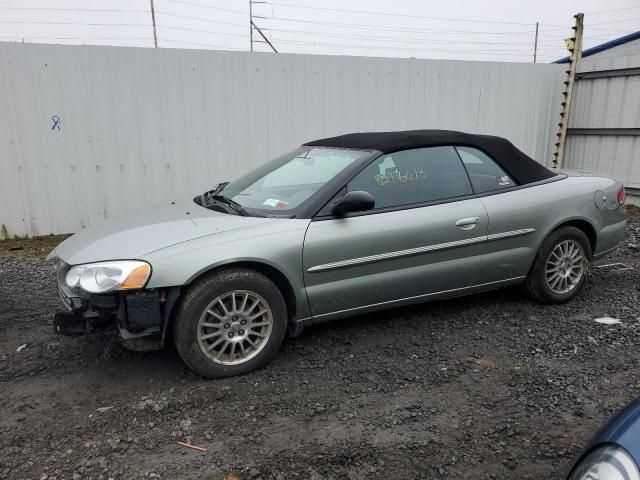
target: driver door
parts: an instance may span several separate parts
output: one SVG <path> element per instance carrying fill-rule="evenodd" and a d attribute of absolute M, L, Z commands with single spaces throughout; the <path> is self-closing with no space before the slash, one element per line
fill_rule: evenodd
<path fill-rule="evenodd" d="M 373 194 L 376 204 L 373 210 L 336 218 L 330 215 L 320 215 L 311 222 L 306 234 L 303 253 L 304 280 L 313 317 L 337 316 L 380 308 L 387 305 L 416 302 L 435 294 L 463 289 L 473 284 L 479 272 L 483 244 L 486 240 L 488 225 L 486 209 L 478 199 L 474 198 L 467 174 L 453 147 L 432 147 L 398 152 L 377 158 L 347 184 L 346 191 L 364 190 Z"/>

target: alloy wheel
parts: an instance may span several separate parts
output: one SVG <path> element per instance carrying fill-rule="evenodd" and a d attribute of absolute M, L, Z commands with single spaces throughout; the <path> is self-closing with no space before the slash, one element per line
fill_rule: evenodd
<path fill-rule="evenodd" d="M 545 275 L 547 284 L 553 293 L 560 295 L 566 294 L 575 288 L 579 283 L 585 273 L 586 267 L 586 260 L 583 248 L 579 243 L 574 240 L 564 240 L 555 246 L 547 259 L 545 269 Z"/>
<path fill-rule="evenodd" d="M 257 293 L 245 290 L 235 290 L 221 295 L 214 299 L 206 308 L 199 319 L 197 331 L 197 339 L 199 347 L 206 356 L 215 363 L 226 365 L 235 365 L 243 363 L 257 355 L 267 344 L 273 328 L 273 317 L 271 309 L 266 301 Z"/>

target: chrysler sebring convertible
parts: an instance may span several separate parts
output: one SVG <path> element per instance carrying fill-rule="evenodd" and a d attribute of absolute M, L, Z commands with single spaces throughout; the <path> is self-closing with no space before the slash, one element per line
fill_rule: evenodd
<path fill-rule="evenodd" d="M 232 181 L 222 183 L 191 200 L 168 202 L 165 206 L 99 222 L 63 241 L 49 256 L 58 260 L 58 291 L 67 311 L 57 314 L 53 323 L 58 334 L 78 335 L 111 327 L 128 349 L 140 350 L 160 349 L 170 340 L 188 366 L 202 376 L 215 378 L 245 373 L 266 364 L 278 351 L 287 333 L 296 337 L 305 325 L 398 306 L 464 295 L 520 283 L 535 301 L 558 304 L 574 298 L 586 281 L 591 261 L 606 255 L 623 239 L 625 223 L 624 186 L 611 179 L 549 170 L 500 137 L 436 130 L 350 134 L 307 143 Z"/>

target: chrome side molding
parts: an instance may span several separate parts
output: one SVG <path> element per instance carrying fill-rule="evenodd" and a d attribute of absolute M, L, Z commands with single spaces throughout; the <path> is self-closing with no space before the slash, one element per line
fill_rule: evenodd
<path fill-rule="evenodd" d="M 522 229 L 481 236 L 455 241 L 436 244 L 404 250 L 390 252 L 368 256 L 355 258 L 313 266 L 307 269 L 307 272 L 312 273 L 322 272 L 383 261 L 450 249 L 476 244 L 526 235 L 536 231 L 532 228 Z"/>

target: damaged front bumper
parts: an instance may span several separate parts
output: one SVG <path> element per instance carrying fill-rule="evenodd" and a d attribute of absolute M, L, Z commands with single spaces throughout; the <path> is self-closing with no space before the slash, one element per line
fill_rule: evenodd
<path fill-rule="evenodd" d="M 67 311 L 57 313 L 54 318 L 54 331 L 59 334 L 70 336 L 79 336 L 91 333 L 113 329 L 125 347 L 131 350 L 143 351 L 163 348 L 172 309 L 180 293 L 180 287 L 175 287 L 124 292 L 114 292 L 103 294 L 90 294 L 78 288 L 71 288 L 66 283 L 65 278 L 70 266 L 62 262 L 57 272 L 58 293 Z"/>

